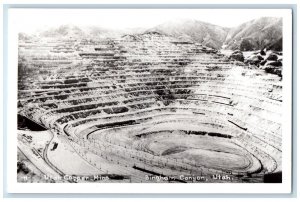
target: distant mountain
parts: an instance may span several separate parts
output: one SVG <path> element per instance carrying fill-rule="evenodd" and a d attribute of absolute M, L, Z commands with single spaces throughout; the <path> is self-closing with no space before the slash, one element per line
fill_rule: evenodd
<path fill-rule="evenodd" d="M 219 49 L 222 45 L 226 38 L 226 37 L 229 30 L 230 29 L 219 26 L 199 21 L 195 20 L 179 20 L 175 21 L 171 21 L 161 24 L 150 29 L 147 31 L 154 31 L 176 37 L 195 42 L 203 43 L 201 44 L 214 48 Z"/>
<path fill-rule="evenodd" d="M 209 47 L 217 49 L 221 49 L 225 45 L 226 49 L 239 50 L 245 51 L 252 50 L 257 50 L 265 48 L 280 51 L 282 50 L 282 18 L 266 17 L 255 19 L 233 28 L 227 28 L 195 20 L 179 20 L 166 22 L 149 29 L 141 28 L 129 28 L 121 30 L 117 29 L 108 29 L 96 26 L 82 27 L 71 25 L 63 25 L 55 28 L 51 28 L 45 31 L 39 32 L 40 37 L 90 38 L 94 38 L 119 37 L 127 34 L 132 35 L 150 32 L 155 32 L 171 36 L 191 42 L 197 42 Z M 24 33 L 20 33 L 20 39 L 25 39 L 31 36 Z"/>
<path fill-rule="evenodd" d="M 38 34 L 42 37 L 60 37 L 71 38 L 69 37 L 76 38 L 95 38 L 112 37 L 116 37 L 125 34 L 132 34 L 141 33 L 147 29 L 139 28 L 129 28 L 124 30 L 112 29 L 108 29 L 96 26 L 82 26 L 66 25 L 62 25 L 56 28 L 51 28 L 41 32 Z"/>
<path fill-rule="evenodd" d="M 281 18 L 267 17 L 261 17 L 263 18 L 256 19 L 242 24 L 234 28 L 230 29 L 226 38 L 225 43 L 228 49 L 239 49 L 245 51 L 262 49 L 267 47 L 271 48 L 273 44 L 277 43 L 276 49 L 282 49 L 282 40 L 280 44 L 280 39 L 282 39 L 282 20 Z"/>
<path fill-rule="evenodd" d="M 219 49 L 225 44 L 227 49 L 237 49 L 246 51 L 249 50 L 256 50 L 265 48 L 269 48 L 278 50 L 282 49 L 282 18 L 266 17 L 255 19 L 245 23 L 233 28 L 228 28 L 215 25 L 195 20 L 189 20 L 173 21 L 164 23 L 154 27 L 149 31 L 155 31 L 173 36 L 179 38 L 183 38 L 183 39 L 201 43 L 206 46 L 214 48 Z"/>
<path fill-rule="evenodd" d="M 45 31 L 42 31 L 40 34 L 40 36 L 45 37 L 84 37 L 85 35 L 84 31 L 78 27 L 73 25 L 62 25 L 57 28 L 51 28 Z"/>
<path fill-rule="evenodd" d="M 33 37 L 34 36 L 26 33 L 20 32 L 18 35 L 18 39 L 21 40 L 25 41 L 26 40 L 31 40 Z"/>

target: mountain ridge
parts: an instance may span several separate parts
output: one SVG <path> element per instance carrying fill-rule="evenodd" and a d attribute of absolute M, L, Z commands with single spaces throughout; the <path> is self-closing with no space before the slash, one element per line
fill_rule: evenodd
<path fill-rule="evenodd" d="M 223 42 L 228 31 L 228 28 L 223 27 L 205 22 L 200 21 L 196 20 L 184 20 L 180 21 L 171 21 L 163 23 L 152 28 L 147 31 L 155 31 L 165 33 L 172 36 L 177 37 L 184 38 L 184 39 L 200 43 L 207 46 L 218 49 L 222 46 Z"/>
<path fill-rule="evenodd" d="M 234 27 L 230 28 L 196 20 L 191 19 L 175 20 L 162 23 L 151 28 L 129 28 L 124 30 L 110 29 L 94 26 L 84 27 L 72 25 L 63 25 L 40 32 L 38 36 L 45 37 L 61 37 L 84 38 L 118 37 L 127 34 L 139 34 L 147 32 L 156 32 L 191 42 L 196 42 L 215 49 L 220 49 L 225 45 L 226 49 L 247 51 L 267 48 L 271 49 L 282 50 L 282 19 L 273 17 L 263 17 L 251 20 Z M 25 34 L 21 33 L 19 38 L 24 38 Z"/>

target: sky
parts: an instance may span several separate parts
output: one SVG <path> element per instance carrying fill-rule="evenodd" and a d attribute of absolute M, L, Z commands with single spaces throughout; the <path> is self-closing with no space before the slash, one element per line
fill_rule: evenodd
<path fill-rule="evenodd" d="M 11 9 L 9 15 L 12 20 L 12 25 L 17 26 L 19 31 L 24 32 L 33 32 L 40 29 L 41 30 L 52 27 L 56 27 L 65 24 L 70 24 L 80 26 L 96 26 L 113 29 L 133 28 L 135 27 L 150 28 L 159 24 L 169 21 L 184 19 L 192 19 L 226 27 L 233 27 L 256 18 L 267 16 L 274 17 L 281 17 L 281 13 L 280 10 L 272 9 L 194 9 Z"/>

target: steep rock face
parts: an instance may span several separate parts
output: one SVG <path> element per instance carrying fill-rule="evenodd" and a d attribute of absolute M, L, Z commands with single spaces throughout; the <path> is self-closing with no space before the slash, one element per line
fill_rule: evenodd
<path fill-rule="evenodd" d="M 239 49 L 243 51 L 257 50 L 265 48 L 275 48 L 278 50 L 282 49 L 282 18 L 266 17 L 261 18 L 257 19 L 244 23 L 237 27 L 230 29 L 226 38 L 225 43 L 229 49 Z"/>
<path fill-rule="evenodd" d="M 207 23 L 195 20 L 184 20 L 180 21 L 173 21 L 161 24 L 149 30 L 154 31 L 156 31 L 179 38 L 181 38 L 195 42 L 197 42 L 209 47 L 213 48 L 220 49 L 226 37 L 229 30 L 228 28 L 223 27 Z"/>

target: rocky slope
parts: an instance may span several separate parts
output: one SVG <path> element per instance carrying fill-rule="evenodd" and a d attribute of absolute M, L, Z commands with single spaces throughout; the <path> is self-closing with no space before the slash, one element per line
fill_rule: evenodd
<path fill-rule="evenodd" d="M 243 51 L 258 50 L 265 48 L 269 48 L 274 49 L 278 51 L 282 50 L 282 18 L 264 17 L 257 19 L 241 24 L 240 26 L 230 29 L 226 38 L 225 43 L 229 49 L 239 49 Z"/>

